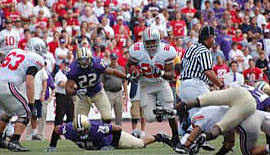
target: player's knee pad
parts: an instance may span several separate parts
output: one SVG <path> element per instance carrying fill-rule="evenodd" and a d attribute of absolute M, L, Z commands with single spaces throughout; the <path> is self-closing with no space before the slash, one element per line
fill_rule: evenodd
<path fill-rule="evenodd" d="M 8 123 L 11 118 L 11 117 L 5 114 L 4 114 L 0 116 L 0 120 L 6 123 Z"/>
<path fill-rule="evenodd" d="M 137 124 L 139 120 L 140 119 L 132 119 L 132 124 Z"/>
<path fill-rule="evenodd" d="M 26 127 L 29 122 L 29 118 L 27 117 L 18 117 L 18 120 L 17 118 L 16 122 L 24 124 Z"/>

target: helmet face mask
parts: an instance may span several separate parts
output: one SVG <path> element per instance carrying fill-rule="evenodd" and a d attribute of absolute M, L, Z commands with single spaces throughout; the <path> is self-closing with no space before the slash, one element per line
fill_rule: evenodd
<path fill-rule="evenodd" d="M 76 59 L 78 63 L 81 68 L 86 68 L 92 65 L 92 53 L 90 49 L 86 47 L 84 47 L 80 49 L 77 52 L 77 54 Z"/>
<path fill-rule="evenodd" d="M 146 28 L 143 33 L 143 41 L 145 49 L 149 52 L 150 55 L 155 54 L 157 52 L 160 45 L 160 35 L 158 30 L 153 29 L 149 27 L 150 28 Z"/>

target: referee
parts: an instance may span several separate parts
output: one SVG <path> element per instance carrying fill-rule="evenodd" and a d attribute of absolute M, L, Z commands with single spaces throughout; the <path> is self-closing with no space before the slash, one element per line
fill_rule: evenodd
<path fill-rule="evenodd" d="M 205 26 L 200 29 L 198 43 L 195 43 L 190 46 L 185 53 L 181 65 L 182 69 L 181 74 L 181 84 L 179 88 L 179 95 L 180 99 L 184 102 L 194 99 L 200 95 L 209 92 L 208 84 L 212 83 L 211 82 L 220 88 L 224 88 L 224 84 L 220 81 L 215 73 L 212 68 L 213 66 L 211 52 L 208 50 L 213 46 L 215 37 L 214 28 L 209 26 Z"/>
<path fill-rule="evenodd" d="M 197 98 L 200 95 L 210 92 L 208 84 L 209 85 L 211 82 L 220 88 L 224 88 L 224 85 L 217 77 L 216 73 L 212 70 L 213 65 L 211 52 L 208 50 L 213 46 L 215 38 L 215 32 L 214 28 L 209 26 L 205 26 L 200 29 L 199 34 L 198 42 L 191 45 L 186 51 L 183 57 L 181 64 L 182 69 L 181 74 L 180 81 L 181 79 L 181 84 L 179 87 L 179 97 L 182 102 L 187 102 Z M 185 134 L 190 124 L 190 119 L 186 118 L 182 118 L 180 129 L 183 134 Z M 189 110 L 189 118 L 191 118 L 194 113 L 199 110 L 197 108 L 193 108 Z M 178 153 L 182 153 L 180 149 Z"/>

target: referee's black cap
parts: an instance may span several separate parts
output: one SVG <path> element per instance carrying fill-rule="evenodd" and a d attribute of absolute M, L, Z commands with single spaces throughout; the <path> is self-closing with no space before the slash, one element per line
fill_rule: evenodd
<path fill-rule="evenodd" d="M 209 26 L 205 26 L 201 28 L 199 32 L 199 43 L 204 43 L 202 42 L 211 36 L 211 35 L 215 35 L 215 29 L 213 27 Z"/>

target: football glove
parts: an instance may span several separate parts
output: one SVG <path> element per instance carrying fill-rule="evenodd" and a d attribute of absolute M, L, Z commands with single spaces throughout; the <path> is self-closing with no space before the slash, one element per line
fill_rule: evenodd
<path fill-rule="evenodd" d="M 28 105 L 31 112 L 31 116 L 34 118 L 37 118 L 37 110 L 33 103 L 29 103 Z"/>

